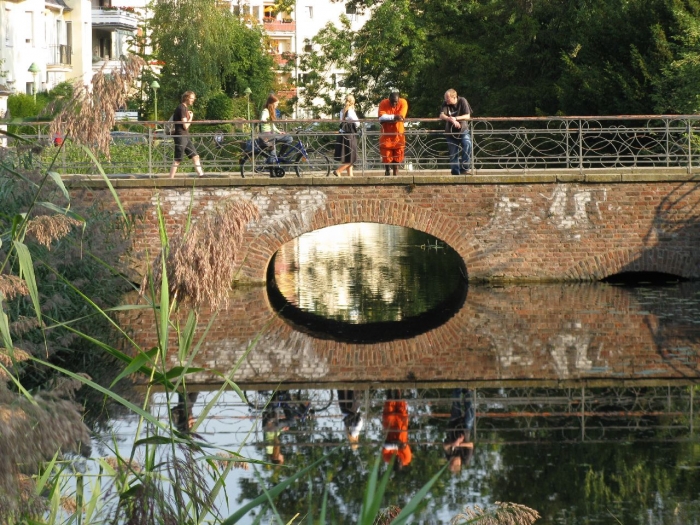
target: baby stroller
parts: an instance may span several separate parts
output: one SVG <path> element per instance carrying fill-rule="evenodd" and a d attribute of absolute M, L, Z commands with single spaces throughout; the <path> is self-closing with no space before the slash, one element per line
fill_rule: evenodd
<path fill-rule="evenodd" d="M 305 156 L 304 148 L 300 141 L 295 144 L 287 145 L 280 155 L 277 154 L 274 140 L 266 140 L 261 137 L 257 137 L 254 142 L 250 139 L 244 143 L 242 155 L 239 161 L 239 166 L 241 177 L 245 178 L 244 171 L 244 165 L 247 160 L 256 158 L 255 172 L 261 173 L 268 171 L 271 178 L 283 178 L 286 172 L 284 166 L 294 165 L 297 176 L 301 176 L 297 167 L 299 159 Z"/>

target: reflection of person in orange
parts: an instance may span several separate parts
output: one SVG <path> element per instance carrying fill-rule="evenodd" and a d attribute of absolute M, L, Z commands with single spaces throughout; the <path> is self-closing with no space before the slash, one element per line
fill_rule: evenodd
<path fill-rule="evenodd" d="M 392 457 L 396 456 L 395 468 L 400 469 L 409 465 L 412 459 L 412 454 L 411 449 L 408 443 L 408 417 L 407 402 L 404 400 L 400 400 L 400 391 L 392 391 L 388 392 L 388 398 L 384 404 L 382 423 L 386 436 L 382 451 L 382 455 L 385 462 L 391 461 Z"/>
<path fill-rule="evenodd" d="M 379 121 L 382 127 L 382 133 L 379 140 L 379 147 L 382 161 L 385 165 L 385 176 L 390 176 L 390 164 L 395 177 L 398 173 L 398 165 L 404 161 L 405 144 L 404 127 L 403 121 L 406 117 L 408 109 L 408 104 L 406 100 L 400 97 L 398 91 L 392 91 L 387 99 L 382 100 L 379 105 L 378 111 Z"/>

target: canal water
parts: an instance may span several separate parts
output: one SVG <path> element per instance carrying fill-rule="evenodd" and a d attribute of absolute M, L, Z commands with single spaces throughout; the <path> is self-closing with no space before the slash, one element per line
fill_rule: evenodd
<path fill-rule="evenodd" d="M 448 466 L 420 507 L 415 523 L 446 523 L 467 506 L 491 507 L 496 502 L 514 502 L 538 510 L 543 524 L 700 524 L 700 363 L 700 284 L 684 282 L 621 284 L 599 283 L 492 286 L 466 285 L 467 270 L 453 251 L 438 240 L 410 230 L 359 223 L 299 238 L 280 250 L 270 265 L 269 286 L 235 290 L 223 312 L 200 312 L 200 333 L 209 327 L 193 364 L 230 374 L 246 398 L 221 385 L 221 376 L 204 370 L 194 375 L 186 403 L 168 402 L 163 392 L 149 395 L 149 411 L 164 419 L 173 406 L 185 431 L 193 421 L 196 434 L 214 446 L 260 463 L 238 463 L 227 479 L 228 500 L 219 501 L 224 516 L 326 454 L 326 460 L 302 482 L 292 484 L 274 501 L 282 523 L 305 520 L 307 511 L 317 514 L 326 497 L 328 523 L 356 523 L 370 472 L 377 460 L 385 471 L 384 457 L 396 456 L 383 505 L 404 506 L 443 466 Z M 137 425 L 136 419 L 113 419 L 111 430 L 96 438 L 95 454 L 111 449 L 115 434 L 120 448 L 129 451 Z M 152 347 L 156 334 L 149 312 L 129 312 L 125 318 L 143 349 Z M 256 509 L 241 522 L 252 524 L 261 512 L 264 523 L 277 523 L 271 510 Z"/>

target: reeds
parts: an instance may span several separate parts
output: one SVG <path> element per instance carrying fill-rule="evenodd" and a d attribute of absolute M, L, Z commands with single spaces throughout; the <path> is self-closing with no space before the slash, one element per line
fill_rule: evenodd
<path fill-rule="evenodd" d="M 104 67 L 94 75 L 88 85 L 76 84 L 70 99 L 58 101 L 60 105 L 50 127 L 52 134 L 59 134 L 103 153 L 109 157 L 110 133 L 116 122 L 115 114 L 118 108 L 125 107 L 145 64 L 144 60 L 134 55 L 127 55 L 121 62 L 120 67 L 105 73 Z"/>
<path fill-rule="evenodd" d="M 171 237 L 166 263 L 170 296 L 185 306 L 197 308 L 206 304 L 215 310 L 225 305 L 236 269 L 236 254 L 242 243 L 245 227 L 250 221 L 259 217 L 259 210 L 251 201 L 229 200 L 223 202 L 215 209 L 199 218 L 188 231 L 185 227 Z M 154 288 L 159 289 L 162 278 L 162 254 L 155 259 L 151 280 Z M 141 294 L 146 293 L 149 284 L 148 275 L 142 281 Z"/>

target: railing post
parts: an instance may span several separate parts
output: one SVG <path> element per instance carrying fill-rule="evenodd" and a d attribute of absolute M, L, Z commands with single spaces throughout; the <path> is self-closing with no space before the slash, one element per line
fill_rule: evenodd
<path fill-rule="evenodd" d="M 664 119 L 665 125 L 665 130 L 666 138 L 665 142 L 666 158 L 666 168 L 670 167 L 670 152 L 669 143 L 670 135 L 669 120 L 670 119 L 666 118 Z"/>
<path fill-rule="evenodd" d="M 692 128 L 690 119 L 688 119 L 687 122 L 688 149 L 688 174 L 692 174 Z"/>
<path fill-rule="evenodd" d="M 152 127 L 151 129 L 149 126 L 148 131 L 148 173 L 149 177 L 153 177 L 152 154 L 152 148 L 154 140 Z"/>
<path fill-rule="evenodd" d="M 582 120 L 580 119 L 578 120 L 579 136 L 579 169 L 581 173 L 583 170 L 583 139 Z"/>
<path fill-rule="evenodd" d="M 471 142 L 470 168 L 471 174 L 474 174 L 475 168 L 475 138 L 473 121 L 470 117 L 469 121 L 469 130 Z"/>
<path fill-rule="evenodd" d="M 566 169 L 569 169 L 571 167 L 570 148 L 570 128 L 571 120 L 565 120 L 565 141 L 566 163 Z"/>
<path fill-rule="evenodd" d="M 363 132 L 361 136 L 362 137 L 361 144 L 361 150 L 362 166 L 361 170 L 363 176 L 365 176 L 367 157 L 366 140 L 367 142 L 367 128 L 364 123 L 361 123 L 361 126 L 363 126 Z"/>

